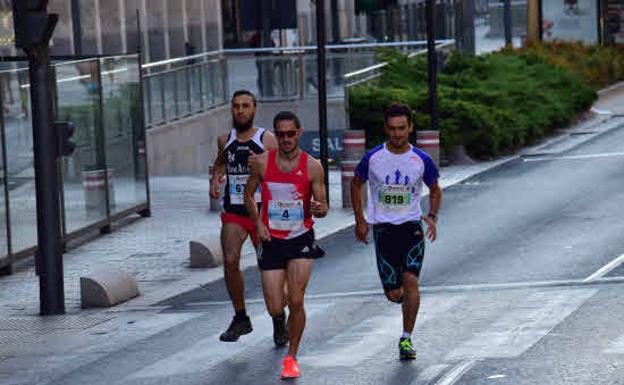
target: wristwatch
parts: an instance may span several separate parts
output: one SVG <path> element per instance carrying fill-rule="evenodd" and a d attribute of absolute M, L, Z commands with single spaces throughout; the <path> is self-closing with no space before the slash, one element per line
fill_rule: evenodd
<path fill-rule="evenodd" d="M 433 221 L 437 223 L 437 219 L 438 219 L 436 214 L 430 213 L 428 213 L 427 216 L 428 217 L 432 219 Z"/>

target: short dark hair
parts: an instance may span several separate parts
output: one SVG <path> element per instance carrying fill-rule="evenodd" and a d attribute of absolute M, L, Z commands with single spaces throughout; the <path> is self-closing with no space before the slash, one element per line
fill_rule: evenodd
<path fill-rule="evenodd" d="M 413 118 L 412 114 L 412 110 L 406 104 L 402 103 L 395 102 L 390 104 L 385 108 L 384 113 L 384 122 L 388 123 L 387 122 L 390 117 L 396 117 L 405 116 L 407 119 L 409 124 L 412 124 Z"/>
<path fill-rule="evenodd" d="M 234 92 L 231 99 L 231 103 L 237 97 L 242 95 L 246 95 L 251 97 L 253 101 L 254 106 L 258 105 L 257 104 L 256 98 L 254 94 L 250 91 L 245 89 L 241 89 Z"/>
<path fill-rule="evenodd" d="M 290 111 L 282 111 L 275 115 L 273 122 L 273 127 L 277 129 L 277 122 L 285 120 L 289 120 L 294 122 L 296 128 L 299 129 L 301 126 L 300 121 L 296 114 Z"/>

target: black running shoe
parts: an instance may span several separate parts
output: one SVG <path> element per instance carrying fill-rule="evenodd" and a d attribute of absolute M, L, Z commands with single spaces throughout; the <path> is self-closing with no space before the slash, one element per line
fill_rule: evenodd
<path fill-rule="evenodd" d="M 398 345 L 399 349 L 400 357 L 401 360 L 411 360 L 416 359 L 416 352 L 413 348 L 411 340 L 408 338 L 401 338 Z"/>
<path fill-rule="evenodd" d="M 281 316 L 273 317 L 273 339 L 276 347 L 280 347 L 286 345 L 288 342 L 288 332 L 286 322 L 286 315 L 282 314 Z"/>
<path fill-rule="evenodd" d="M 238 340 L 241 335 L 244 335 L 249 333 L 253 330 L 250 318 L 246 316 L 242 318 L 238 318 L 235 316 L 229 326 L 227 330 L 220 335 L 220 340 L 226 342 L 233 342 Z"/>

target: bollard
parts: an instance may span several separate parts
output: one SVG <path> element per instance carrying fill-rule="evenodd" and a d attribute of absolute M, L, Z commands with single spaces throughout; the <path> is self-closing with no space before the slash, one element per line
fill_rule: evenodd
<path fill-rule="evenodd" d="M 139 291 L 137 281 L 127 273 L 123 271 L 105 269 L 93 273 L 89 275 L 80 277 L 81 308 L 100 307 L 110 307 L 136 297 L 140 295 Z"/>
<path fill-rule="evenodd" d="M 343 130 L 343 146 L 344 150 L 343 157 L 344 160 L 359 160 L 364 156 L 365 152 L 365 143 L 366 145 L 365 130 Z"/>
<path fill-rule="evenodd" d="M 417 131 L 416 144 L 418 148 L 424 151 L 430 155 L 436 165 L 439 165 L 440 157 L 440 148 L 439 131 L 435 130 L 430 130 L 426 131 Z"/>
<path fill-rule="evenodd" d="M 222 199 L 224 194 L 225 188 L 225 181 L 226 181 L 225 177 L 222 177 L 220 181 L 220 189 L 219 187 L 220 194 L 220 198 L 218 199 L 214 199 L 210 198 L 210 211 L 217 211 L 217 212 L 221 211 L 222 207 Z M 212 164 L 210 167 L 209 165 L 209 180 L 212 181 L 213 168 Z"/>
<path fill-rule="evenodd" d="M 103 169 L 97 169 L 99 170 L 84 171 L 82 172 L 83 180 L 83 185 L 85 200 L 85 207 L 88 212 L 95 212 L 98 214 L 106 214 L 106 176 L 108 179 L 108 189 L 109 201 L 111 209 L 115 207 L 115 202 L 113 186 L 112 169 L 107 169 L 107 172 Z"/>
<path fill-rule="evenodd" d="M 359 160 L 343 160 L 341 163 L 341 177 L 342 199 L 342 208 L 352 208 L 352 204 L 350 192 L 350 188 L 351 182 L 354 176 L 354 172 Z M 364 205 L 366 205 L 368 190 L 366 184 L 363 188 L 363 195 Z"/>

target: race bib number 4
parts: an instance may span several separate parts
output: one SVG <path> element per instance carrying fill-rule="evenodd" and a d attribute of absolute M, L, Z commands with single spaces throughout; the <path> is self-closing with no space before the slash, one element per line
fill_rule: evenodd
<path fill-rule="evenodd" d="M 412 197 L 411 188 L 413 187 L 404 185 L 382 185 L 379 194 L 379 200 L 381 204 L 389 208 L 397 209 L 401 209 L 406 208 L 410 205 Z"/>
<path fill-rule="evenodd" d="M 269 227 L 276 230 L 293 230 L 301 228 L 304 220 L 303 201 L 301 200 L 271 200 L 268 207 Z"/>
<path fill-rule="evenodd" d="M 247 182 L 249 175 L 229 175 L 228 177 L 230 204 L 240 205 L 244 205 L 244 193 Z M 260 186 L 254 195 L 256 202 L 261 202 L 260 191 Z"/>

